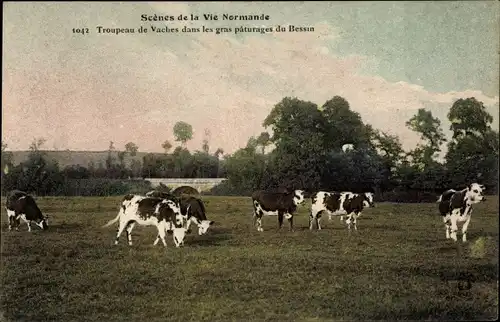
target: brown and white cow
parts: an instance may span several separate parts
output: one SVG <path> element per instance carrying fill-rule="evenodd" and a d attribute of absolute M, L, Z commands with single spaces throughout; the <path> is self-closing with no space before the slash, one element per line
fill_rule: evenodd
<path fill-rule="evenodd" d="M 452 189 L 445 191 L 439 198 L 437 202 L 439 203 L 438 207 L 439 211 L 443 218 L 443 222 L 445 223 L 446 237 L 448 239 L 450 238 L 457 242 L 458 223 L 463 223 L 462 228 L 462 241 L 466 243 L 467 239 L 466 236 L 468 227 L 471 219 L 472 205 L 486 200 L 483 194 L 485 186 L 478 183 L 472 183 L 467 187 L 459 191 Z"/>
<path fill-rule="evenodd" d="M 311 231 L 313 228 L 313 222 L 315 221 L 318 230 L 321 230 L 320 220 L 323 212 L 328 213 L 330 221 L 333 216 L 340 216 L 347 215 L 346 223 L 349 229 L 351 229 L 351 222 L 354 226 L 354 229 L 357 230 L 357 220 L 364 208 L 375 207 L 375 204 L 373 200 L 373 194 L 369 192 L 364 193 L 340 192 L 332 192 L 320 191 L 311 195 L 312 202 L 309 220 L 309 227 Z"/>
<path fill-rule="evenodd" d="M 115 245 L 118 244 L 119 238 L 123 231 L 126 230 L 128 242 L 129 245 L 132 245 L 131 233 L 136 223 L 145 226 L 156 226 L 158 231 L 157 237 L 153 245 L 155 245 L 161 240 L 166 248 L 165 236 L 167 231 L 173 231 L 173 239 L 176 247 L 183 245 L 185 233 L 184 222 L 180 210 L 179 204 L 173 200 L 128 194 L 123 198 L 118 215 L 102 227 L 106 227 L 118 221 L 120 222 L 115 240 Z"/>
<path fill-rule="evenodd" d="M 262 216 L 278 216 L 279 227 L 281 230 L 283 223 L 283 216 L 289 221 L 290 226 L 290 230 L 293 230 L 293 215 L 297 208 L 297 206 L 303 203 L 305 199 L 303 190 L 296 190 L 289 192 L 272 192 L 261 190 L 257 190 L 252 195 L 252 199 L 254 211 L 253 218 L 253 225 L 256 226 L 258 231 L 263 231 L 262 224 Z"/>
<path fill-rule="evenodd" d="M 7 195 L 6 204 L 6 208 L 9 221 L 9 232 L 14 228 L 19 231 L 20 221 L 21 218 L 27 224 L 29 233 L 31 231 L 31 222 L 35 222 L 42 230 L 46 230 L 48 227 L 48 216 L 44 216 L 34 200 L 34 198 L 25 192 L 18 190 L 13 190 Z"/>

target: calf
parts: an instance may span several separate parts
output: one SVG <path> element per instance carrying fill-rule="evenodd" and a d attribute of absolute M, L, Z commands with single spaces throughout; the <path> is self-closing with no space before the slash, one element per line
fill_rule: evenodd
<path fill-rule="evenodd" d="M 167 246 L 165 236 L 167 231 L 173 231 L 173 235 L 174 243 L 176 247 L 183 245 L 185 230 L 183 220 L 178 203 L 169 199 L 155 198 L 129 194 L 124 197 L 119 211 L 117 216 L 102 227 L 106 227 L 118 221 L 120 222 L 115 240 L 115 245 L 118 244 L 119 238 L 123 231 L 126 230 L 128 242 L 129 245 L 132 245 L 131 233 L 136 223 L 145 226 L 156 226 L 158 231 L 157 237 L 154 243 L 155 246 L 161 238 L 165 247 Z"/>
<path fill-rule="evenodd" d="M 465 189 L 458 191 L 451 189 L 444 192 L 438 199 L 438 208 L 445 224 L 446 238 L 450 238 L 457 242 L 457 236 L 458 224 L 463 222 L 462 229 L 462 241 L 467 242 L 466 233 L 471 219 L 472 205 L 486 200 L 483 194 L 485 186 L 477 183 L 472 183 Z"/>
<path fill-rule="evenodd" d="M 283 224 L 283 216 L 290 222 L 290 230 L 293 230 L 293 214 L 296 210 L 297 206 L 304 202 L 304 190 L 297 190 L 290 192 L 272 192 L 260 190 L 254 192 L 252 195 L 253 207 L 254 211 L 253 218 L 253 225 L 256 226 L 258 231 L 263 231 L 262 224 L 262 215 L 271 216 L 278 216 L 279 229 L 281 229 Z"/>
<path fill-rule="evenodd" d="M 375 207 L 373 199 L 373 194 L 368 192 L 366 193 L 336 192 L 330 192 L 320 191 L 311 195 L 312 202 L 311 211 L 309 219 L 309 227 L 311 231 L 313 228 L 313 221 L 315 221 L 318 230 L 321 230 L 320 219 L 323 212 L 328 213 L 330 220 L 333 215 L 347 215 L 346 224 L 350 230 L 352 221 L 355 230 L 357 230 L 356 222 L 364 208 Z"/>
<path fill-rule="evenodd" d="M 201 235 L 205 234 L 208 230 L 210 226 L 214 224 L 214 221 L 207 220 L 205 209 L 203 202 L 198 198 L 190 196 L 182 196 L 180 199 L 180 204 L 181 212 L 184 218 L 186 218 L 186 229 L 189 233 L 189 229 L 191 222 L 192 222 L 198 226 L 198 234 Z"/>
<path fill-rule="evenodd" d="M 35 222 L 42 230 L 46 230 L 48 227 L 48 216 L 44 216 L 35 201 L 33 197 L 22 191 L 14 190 L 7 195 L 6 205 L 5 205 L 9 221 L 9 230 L 10 232 L 14 226 L 15 230 L 19 230 L 20 222 L 20 218 L 28 225 L 28 231 L 31 232 L 31 222 Z"/>

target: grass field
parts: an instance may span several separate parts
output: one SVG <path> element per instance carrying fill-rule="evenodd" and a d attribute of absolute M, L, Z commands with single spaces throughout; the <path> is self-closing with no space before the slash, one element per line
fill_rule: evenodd
<path fill-rule="evenodd" d="M 23 222 L 19 232 L 8 232 L 6 211 L 2 205 L 2 222 L 1 276 L 2 280 L 1 319 L 8 321 L 300 321 L 361 320 L 492 320 L 498 318 L 498 197 L 489 197 L 487 202 L 475 207 L 466 245 L 445 240 L 444 226 L 434 204 L 378 204 L 376 208 L 366 210 L 358 220 L 358 231 L 349 234 L 336 217 L 333 221 L 323 218 L 323 231 L 309 231 L 307 227 L 309 204 L 302 206 L 295 218 L 296 232 L 277 231 L 277 217 L 263 218 L 264 232 L 259 233 L 251 225 L 251 203 L 249 198 L 225 197 L 204 197 L 208 218 L 217 222 L 207 236 L 187 235 L 184 248 L 174 248 L 171 236 L 167 239 L 168 247 L 152 246 L 156 233 L 153 227 L 136 227 L 133 233 L 134 246 L 128 247 L 124 233 L 118 246 L 113 245 L 116 227 L 100 228 L 103 224 L 116 216 L 120 197 L 98 198 L 47 198 L 38 198 L 39 207 L 51 215 L 49 231 L 40 231 L 36 226 L 30 234 Z M 470 289 L 458 287 L 466 282 L 457 281 L 465 276 L 471 281 Z"/>

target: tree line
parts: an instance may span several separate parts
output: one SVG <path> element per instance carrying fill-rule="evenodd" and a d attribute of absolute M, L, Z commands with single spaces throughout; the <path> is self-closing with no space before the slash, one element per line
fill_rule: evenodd
<path fill-rule="evenodd" d="M 450 187 L 458 188 L 476 180 L 487 186 L 488 192 L 496 192 L 498 183 L 498 133 L 491 128 L 493 119 L 482 103 L 474 98 L 459 99 L 452 104 L 447 115 L 451 125 L 452 138 L 445 138 L 440 120 L 423 107 L 404 124 L 420 135 L 420 141 L 413 150 L 405 151 L 398 137 L 379 130 L 363 122 L 359 113 L 352 110 L 347 100 L 339 96 L 335 96 L 320 106 L 311 102 L 289 97 L 285 97 L 275 105 L 263 122 L 266 131 L 255 137 L 250 137 L 245 147 L 225 156 L 220 148 L 210 154 L 209 140 L 210 134 L 206 129 L 201 149 L 191 153 L 186 147 L 186 143 L 192 138 L 193 128 L 185 122 L 177 122 L 173 129 L 176 142 L 181 142 L 170 154 L 173 145 L 167 140 L 163 144 L 164 153 L 148 153 L 139 161 L 134 159 L 127 165 L 126 160 L 128 156 L 135 156 L 139 148 L 133 141 L 126 144 L 123 151 L 116 151 L 111 141 L 104 164 L 83 166 L 73 165 L 60 169 L 57 163 L 46 159 L 41 148 L 44 140 L 35 140 L 31 145 L 28 160 L 16 166 L 12 165 L 12 157 L 2 143 L 2 191 L 14 188 L 34 191 L 39 194 L 69 194 L 69 183 L 78 180 L 100 179 L 101 187 L 105 179 L 114 180 L 141 177 L 211 178 L 224 177 L 229 179 L 213 189 L 210 193 L 224 195 L 248 195 L 256 189 L 304 189 L 308 191 L 327 190 L 352 191 L 373 191 L 380 199 L 396 201 L 421 201 L 434 200 L 436 194 Z M 446 144 L 447 150 L 444 160 L 438 160 L 437 156 Z M 120 193 L 128 188 L 122 187 Z"/>

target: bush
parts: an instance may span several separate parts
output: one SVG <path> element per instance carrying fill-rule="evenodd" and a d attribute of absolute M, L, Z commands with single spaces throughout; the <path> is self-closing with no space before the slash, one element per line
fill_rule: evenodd
<path fill-rule="evenodd" d="M 65 182 L 61 194 L 67 196 L 111 196 L 122 195 L 130 193 L 138 194 L 142 194 L 152 189 L 150 182 L 141 180 L 125 180 L 117 179 L 95 178 L 89 179 L 69 179 Z"/>

